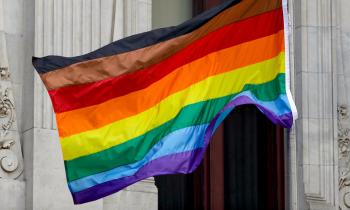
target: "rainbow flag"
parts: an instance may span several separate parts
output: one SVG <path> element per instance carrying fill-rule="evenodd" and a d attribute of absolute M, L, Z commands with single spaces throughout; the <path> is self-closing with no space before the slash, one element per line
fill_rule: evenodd
<path fill-rule="evenodd" d="M 76 204 L 92 201 L 114 193 L 138 181 L 155 175 L 193 172 L 199 164 L 215 130 L 234 107 L 246 104 L 254 104 L 273 122 L 287 128 L 291 127 L 296 117 L 296 110 L 289 91 L 288 54 L 286 7 L 281 0 L 246 0 L 238 1 L 230 0 L 178 26 L 154 30 L 119 40 L 90 53 L 75 57 L 48 56 L 41 58 L 33 58 L 33 64 L 49 92 L 55 112 L 69 188 Z"/>

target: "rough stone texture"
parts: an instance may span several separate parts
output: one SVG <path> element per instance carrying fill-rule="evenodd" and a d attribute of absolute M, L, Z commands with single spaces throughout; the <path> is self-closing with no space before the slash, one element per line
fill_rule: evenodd
<path fill-rule="evenodd" d="M 127 209 L 146 210 L 153 210 L 157 209 L 157 192 L 156 188 L 149 188 L 150 185 L 154 184 L 154 180 L 153 179 L 149 180 L 146 180 L 138 184 L 133 185 L 128 187 L 124 190 L 119 193 L 112 195 L 103 199 L 103 210 L 123 210 Z M 149 195 L 145 197 L 145 193 Z"/>
<path fill-rule="evenodd" d="M 0 179 L 0 187 L 1 197 L 0 210 L 20 210 L 25 209 L 25 198 L 24 200 L 25 194 L 25 182 L 23 181 L 7 179 Z"/>

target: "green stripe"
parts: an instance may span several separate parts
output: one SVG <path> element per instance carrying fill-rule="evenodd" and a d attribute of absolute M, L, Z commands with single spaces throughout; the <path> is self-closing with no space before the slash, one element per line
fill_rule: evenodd
<path fill-rule="evenodd" d="M 222 108 L 236 95 L 241 92 L 237 93 L 223 97 L 197 103 L 183 107 L 177 116 L 171 120 L 154 129 L 153 129 L 145 134 L 130 140 L 124 143 L 99 152 L 67 161 L 65 163 L 67 178 L 69 182 L 83 177 L 113 169 L 119 166 L 129 164 L 141 160 L 154 145 L 165 136 L 176 130 L 190 126 L 209 123 Z M 280 74 L 273 80 L 263 84 L 253 85 L 249 84 L 244 86 L 242 92 L 248 90 L 254 94 L 260 101 L 273 101 L 281 94 L 285 93 L 285 74 Z M 196 116 L 202 116 L 199 118 Z"/>

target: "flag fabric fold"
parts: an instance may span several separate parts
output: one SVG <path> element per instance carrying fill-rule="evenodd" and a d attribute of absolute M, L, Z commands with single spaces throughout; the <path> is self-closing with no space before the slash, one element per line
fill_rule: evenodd
<path fill-rule="evenodd" d="M 199 164 L 215 130 L 235 106 L 253 104 L 275 124 L 290 128 L 296 118 L 296 109 L 289 90 L 288 23 L 286 11 L 286 2 L 279 0 L 230 0 L 178 26 L 154 30 L 122 39 L 90 53 L 75 57 L 49 56 L 33 59 L 33 64 L 49 93 L 55 112 L 65 166 L 67 180 L 75 205 L 95 200 L 111 194 L 147 177 L 164 174 L 193 172 Z"/>

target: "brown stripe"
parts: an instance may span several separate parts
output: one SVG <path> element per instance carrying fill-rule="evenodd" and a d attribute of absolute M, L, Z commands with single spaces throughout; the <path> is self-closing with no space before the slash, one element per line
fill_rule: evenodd
<path fill-rule="evenodd" d="M 257 15 L 270 11 L 277 8 L 281 7 L 281 0 L 271 0 L 267 1 L 257 0 L 243 0 L 242 2 L 226 10 L 195 31 L 148 47 L 129 52 L 101 58 L 95 59 L 74 64 L 70 66 L 43 74 L 40 75 L 44 83 L 48 90 L 56 89 L 67 86 L 94 82 L 121 75 L 125 73 L 133 72 L 145 68 L 162 61 L 174 54 L 193 42 L 205 36 L 205 35 L 231 23 L 235 22 Z"/>

